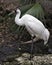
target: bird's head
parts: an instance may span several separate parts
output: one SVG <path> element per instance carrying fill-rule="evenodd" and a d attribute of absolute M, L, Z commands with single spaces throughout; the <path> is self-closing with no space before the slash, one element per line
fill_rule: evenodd
<path fill-rule="evenodd" d="M 45 29 L 45 34 L 44 45 L 46 45 L 50 36 L 50 31 L 49 33 L 48 29 Z"/>
<path fill-rule="evenodd" d="M 16 12 L 19 13 L 21 12 L 20 9 L 17 9 Z"/>

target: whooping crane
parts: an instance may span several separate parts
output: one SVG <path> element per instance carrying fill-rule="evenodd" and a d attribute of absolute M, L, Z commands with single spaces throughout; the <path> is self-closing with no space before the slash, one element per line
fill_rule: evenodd
<path fill-rule="evenodd" d="M 46 27 L 45 29 L 45 27 L 41 21 L 29 14 L 27 14 L 23 15 L 20 19 L 21 12 L 20 9 L 17 9 L 16 11 L 17 13 L 15 19 L 15 23 L 20 26 L 25 26 L 30 35 L 31 35 L 32 39 L 32 44 L 34 40 L 35 41 L 39 39 L 43 39 L 44 40 L 44 44 L 45 46 L 48 41 L 50 34 L 50 33 Z M 33 39 L 33 38 L 35 35 L 36 37 Z M 33 50 L 33 45 L 32 48 Z M 28 42 L 30 42 L 29 40 Z"/>

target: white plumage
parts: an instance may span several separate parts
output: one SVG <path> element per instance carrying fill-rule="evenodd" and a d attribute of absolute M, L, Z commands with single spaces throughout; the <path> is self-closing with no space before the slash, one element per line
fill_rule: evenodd
<path fill-rule="evenodd" d="M 44 44 L 46 44 L 48 41 L 50 34 L 47 28 L 45 28 L 45 27 L 41 21 L 31 15 L 27 14 L 26 14 L 20 18 L 21 11 L 18 9 L 17 8 L 17 13 L 15 19 L 15 23 L 20 26 L 25 26 L 27 30 L 33 38 L 33 36 L 35 36 L 37 37 L 33 40 L 35 41 L 39 39 L 43 39 L 44 40 Z"/>

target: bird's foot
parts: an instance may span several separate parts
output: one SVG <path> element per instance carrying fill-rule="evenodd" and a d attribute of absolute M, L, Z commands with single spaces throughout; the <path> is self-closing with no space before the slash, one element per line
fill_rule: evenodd
<path fill-rule="evenodd" d="M 29 60 L 32 60 L 33 56 L 31 53 Z"/>

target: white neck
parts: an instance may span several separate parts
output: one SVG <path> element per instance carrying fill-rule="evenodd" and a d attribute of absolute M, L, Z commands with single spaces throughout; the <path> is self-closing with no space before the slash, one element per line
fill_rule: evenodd
<path fill-rule="evenodd" d="M 21 26 L 24 25 L 23 22 L 22 20 L 21 22 L 22 18 L 20 18 L 21 13 L 20 9 L 16 15 L 15 20 L 15 22 L 16 24 Z"/>

